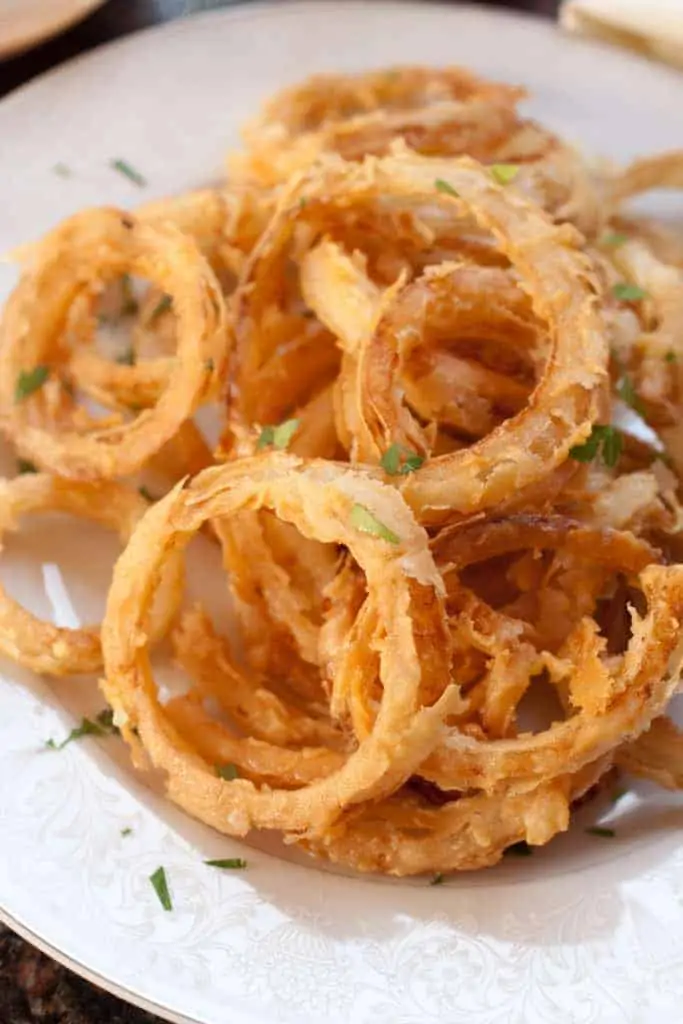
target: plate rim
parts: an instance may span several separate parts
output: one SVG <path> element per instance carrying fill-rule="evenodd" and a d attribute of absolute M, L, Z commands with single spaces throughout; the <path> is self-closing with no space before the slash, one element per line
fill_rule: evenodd
<path fill-rule="evenodd" d="M 11 914 L 0 903 L 0 923 L 6 927 L 39 951 L 76 975 L 94 986 L 126 1003 L 169 1022 L 169 1024 L 200 1024 L 196 1018 L 187 1017 L 159 1004 L 132 990 L 118 985 L 99 972 L 90 968 L 79 959 L 73 958 L 46 940 L 27 925 Z"/>

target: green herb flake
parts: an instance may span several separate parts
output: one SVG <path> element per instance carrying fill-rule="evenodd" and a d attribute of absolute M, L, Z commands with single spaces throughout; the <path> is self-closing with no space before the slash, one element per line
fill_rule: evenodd
<path fill-rule="evenodd" d="M 302 210 L 307 206 L 308 200 L 306 197 L 300 197 L 299 202 L 299 209 Z"/>
<path fill-rule="evenodd" d="M 171 310 L 172 304 L 172 297 L 166 293 L 161 298 L 151 313 L 149 318 L 149 322 L 152 323 L 163 314 Z"/>
<path fill-rule="evenodd" d="M 136 363 L 136 354 L 134 348 L 131 346 L 116 357 L 116 363 L 122 365 L 134 366 Z"/>
<path fill-rule="evenodd" d="M 138 488 L 139 494 L 149 502 L 153 504 L 158 500 L 154 496 L 148 489 L 148 488 L 143 485 Z"/>
<path fill-rule="evenodd" d="M 621 400 L 630 407 L 642 417 L 645 413 L 644 407 L 636 391 L 632 378 L 625 372 L 616 384 L 616 391 Z"/>
<path fill-rule="evenodd" d="M 351 525 L 360 532 L 381 538 L 389 543 L 396 545 L 400 543 L 400 537 L 398 536 L 380 521 L 363 505 L 357 503 L 351 508 L 350 519 Z"/>
<path fill-rule="evenodd" d="M 222 859 L 208 860 L 204 861 L 205 865 L 221 869 L 235 870 L 244 869 L 247 867 L 247 861 L 242 858 L 228 858 L 226 859 Z"/>
<path fill-rule="evenodd" d="M 130 836 L 133 832 L 133 828 L 127 827 L 122 829 L 121 829 L 120 833 L 121 837 L 126 837 Z"/>
<path fill-rule="evenodd" d="M 617 232 L 607 232 L 601 239 L 601 244 L 604 248 L 613 249 L 619 248 L 629 240 L 627 235 Z"/>
<path fill-rule="evenodd" d="M 385 472 L 389 475 L 407 475 L 419 469 L 424 464 L 424 458 L 415 452 L 400 445 L 395 443 L 390 446 L 383 455 L 380 463 Z"/>
<path fill-rule="evenodd" d="M 165 869 L 161 866 L 149 876 L 149 880 L 162 906 L 165 911 L 171 911 L 173 907 L 166 876 Z"/>
<path fill-rule="evenodd" d="M 518 165 L 506 163 L 498 163 L 491 165 L 490 170 L 491 174 L 498 184 L 502 185 L 506 185 L 513 181 L 518 174 L 520 169 Z"/>
<path fill-rule="evenodd" d="M 576 461 L 583 463 L 589 463 L 593 461 L 599 456 L 607 467 L 612 468 L 618 463 L 623 447 L 623 438 L 620 432 L 613 426 L 596 424 L 593 428 L 590 436 L 585 442 L 570 449 L 569 456 Z"/>
<path fill-rule="evenodd" d="M 613 468 L 617 465 L 623 449 L 623 436 L 618 430 L 612 427 L 606 427 L 604 431 L 602 443 L 602 459 L 604 464 L 609 468 Z"/>
<path fill-rule="evenodd" d="M 628 302 L 635 302 L 647 298 L 648 293 L 638 285 L 623 281 L 615 284 L 612 289 L 613 296 L 621 301 Z"/>
<path fill-rule="evenodd" d="M 611 794 L 611 801 L 614 805 L 619 801 L 626 795 L 628 791 L 624 788 L 616 788 Z"/>
<path fill-rule="evenodd" d="M 665 362 L 672 364 L 678 362 L 678 356 L 673 350 L 669 350 L 665 356 Z"/>
<path fill-rule="evenodd" d="M 20 402 L 41 388 L 48 379 L 50 371 L 48 366 L 43 365 L 39 365 L 28 371 L 21 371 L 18 376 L 15 388 L 15 401 Z"/>
<path fill-rule="evenodd" d="M 278 425 L 273 425 L 264 427 L 261 432 L 257 441 L 256 448 L 260 450 L 271 446 L 279 450 L 283 450 L 287 448 L 292 439 L 299 427 L 300 423 L 300 419 L 290 419 Z"/>
<path fill-rule="evenodd" d="M 208 373 L 213 373 L 215 369 L 215 362 L 213 358 L 208 358 L 205 362 L 205 368 Z"/>
<path fill-rule="evenodd" d="M 236 765 L 232 763 L 228 763 L 224 765 L 216 765 L 216 774 L 222 779 L 229 781 L 233 781 L 239 777 L 239 771 Z"/>
<path fill-rule="evenodd" d="M 435 179 L 434 185 L 437 191 L 454 197 L 458 197 L 458 192 L 446 181 L 442 179 Z"/>
<path fill-rule="evenodd" d="M 533 850 L 526 841 L 521 841 L 511 845 L 504 849 L 503 854 L 505 856 L 527 857 L 533 855 Z"/>
<path fill-rule="evenodd" d="M 59 162 L 54 165 L 52 169 L 54 174 L 62 178 L 70 178 L 72 174 L 71 170 L 65 163 Z"/>
<path fill-rule="evenodd" d="M 119 158 L 110 161 L 110 167 L 115 170 L 128 179 L 138 187 L 145 187 L 147 184 L 145 177 L 125 160 Z"/>
<path fill-rule="evenodd" d="M 72 730 L 64 740 L 58 743 L 53 739 L 49 739 L 45 744 L 48 749 L 57 751 L 61 750 L 73 741 L 89 736 L 107 736 L 119 733 L 118 727 L 113 724 L 113 710 L 105 709 L 97 715 L 94 720 L 84 717 L 79 725 Z"/>
<path fill-rule="evenodd" d="M 596 836 L 602 838 L 613 838 L 616 836 L 616 832 L 610 828 L 599 826 L 594 826 L 585 829 L 586 834 Z"/>
<path fill-rule="evenodd" d="M 430 886 L 438 886 L 443 884 L 445 880 L 444 874 L 438 871 L 433 877 L 430 882 Z"/>
<path fill-rule="evenodd" d="M 30 474 L 34 474 L 38 472 L 37 468 L 31 461 L 22 459 L 17 459 L 17 475 Z"/>

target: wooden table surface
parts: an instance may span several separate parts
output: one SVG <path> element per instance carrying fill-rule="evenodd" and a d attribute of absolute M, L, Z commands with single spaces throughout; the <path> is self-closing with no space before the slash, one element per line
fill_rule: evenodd
<path fill-rule="evenodd" d="M 157 1018 L 133 1008 L 84 981 L 42 954 L 0 925 L 0 1024 L 161 1024 Z M 72 30 L 30 52 L 0 64 L 0 97 L 57 64 L 107 41 L 145 27 L 187 15 L 194 11 L 233 5 L 235 0 L 141 0 L 109 0 L 104 6 Z M 558 0 L 509 0 L 497 3 L 493 0 L 484 0 L 487 6 L 503 6 L 552 16 L 557 12 Z"/>

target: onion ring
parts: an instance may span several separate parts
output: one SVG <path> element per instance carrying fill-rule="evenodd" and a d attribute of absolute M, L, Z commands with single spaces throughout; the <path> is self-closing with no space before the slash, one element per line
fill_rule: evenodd
<path fill-rule="evenodd" d="M 106 677 L 103 685 L 108 702 L 128 720 L 122 732 L 129 743 L 137 743 L 133 727 L 153 763 L 167 772 L 169 797 L 202 820 L 228 833 L 243 834 L 252 826 L 281 828 L 296 833 L 315 833 L 353 803 L 388 793 L 410 774 L 432 746 L 442 727 L 443 718 L 461 701 L 457 691 L 443 678 L 441 699 L 432 707 L 419 706 L 422 673 L 410 610 L 416 603 L 430 608 L 429 615 L 420 616 L 422 646 L 427 641 L 429 624 L 439 632 L 443 611 L 439 596 L 440 579 L 427 550 L 426 536 L 395 492 L 362 475 L 320 462 L 304 463 L 292 456 L 274 454 L 206 470 L 185 489 L 177 488 L 149 510 L 117 565 L 110 593 L 103 631 Z M 180 549 L 205 520 L 233 514 L 243 507 L 269 507 L 314 539 L 346 545 L 367 574 L 369 593 L 376 596 L 381 629 L 375 639 L 379 650 L 384 699 L 372 735 L 358 746 L 338 771 L 297 791 L 256 789 L 248 780 L 224 781 L 216 777 L 203 760 L 185 745 L 165 715 L 156 695 L 144 642 L 140 644 L 157 576 L 170 552 Z M 372 511 L 400 540 L 396 545 L 375 536 L 366 536 L 352 525 L 354 503 Z M 393 751 L 401 745 L 401 757 L 389 756 L 387 742 Z"/>
<path fill-rule="evenodd" d="M 172 436 L 216 387 L 223 374 L 227 348 L 227 328 L 222 296 L 213 274 L 193 242 L 172 228 L 152 227 L 116 210 L 103 209 L 75 215 L 50 234 L 37 250 L 35 267 L 26 273 L 9 301 L 0 329 L 0 399 L 4 411 L 0 425 L 7 436 L 15 442 L 24 456 L 43 468 L 73 479 L 111 478 L 133 473 Z M 122 425 L 82 434 L 72 429 L 56 433 L 45 428 L 39 393 L 17 402 L 14 394 L 20 374 L 60 362 L 59 340 L 71 303 L 92 284 L 128 271 L 147 278 L 172 295 L 178 322 L 178 352 L 164 390 L 155 406 Z"/>

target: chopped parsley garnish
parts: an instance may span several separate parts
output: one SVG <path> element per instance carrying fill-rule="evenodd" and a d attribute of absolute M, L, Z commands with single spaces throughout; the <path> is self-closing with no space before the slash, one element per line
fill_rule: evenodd
<path fill-rule="evenodd" d="M 617 788 L 612 792 L 611 797 L 612 804 L 616 803 L 624 797 L 629 790 L 622 788 Z"/>
<path fill-rule="evenodd" d="M 300 197 L 299 202 L 299 209 L 303 210 L 306 207 L 308 200 L 306 197 Z"/>
<path fill-rule="evenodd" d="M 589 463 L 593 461 L 599 456 L 607 467 L 612 468 L 618 463 L 623 447 L 623 438 L 619 430 L 610 425 L 603 425 L 597 424 L 593 428 L 590 436 L 584 443 L 571 448 L 569 454 L 572 459 L 584 463 Z"/>
<path fill-rule="evenodd" d="M 126 161 L 120 158 L 109 161 L 111 168 L 117 171 L 139 187 L 145 187 L 147 182 L 143 175 L 133 167 Z"/>
<path fill-rule="evenodd" d="M 164 868 L 160 866 L 149 878 L 149 880 L 153 887 L 162 906 L 165 911 L 171 911 L 173 907 Z"/>
<path fill-rule="evenodd" d="M 444 874 L 438 871 L 433 877 L 430 882 L 430 886 L 437 886 L 443 884 L 445 880 Z"/>
<path fill-rule="evenodd" d="M 519 166 L 514 164 L 504 163 L 497 163 L 490 166 L 490 172 L 499 185 L 505 185 L 513 181 L 519 171 Z"/>
<path fill-rule="evenodd" d="M 131 346 L 120 354 L 116 359 L 116 364 L 132 366 L 136 364 L 136 353 L 132 346 Z"/>
<path fill-rule="evenodd" d="M 298 429 L 300 423 L 300 419 L 290 419 L 278 425 L 273 425 L 264 427 L 261 432 L 257 441 L 256 448 L 260 450 L 271 446 L 279 450 L 286 449 Z"/>
<path fill-rule="evenodd" d="M 38 472 L 37 468 L 31 461 L 22 459 L 17 459 L 17 472 L 19 475 L 28 474 L 33 474 Z"/>
<path fill-rule="evenodd" d="M 157 318 L 171 309 L 172 305 L 172 298 L 169 294 L 164 294 L 150 314 L 150 322 L 154 322 Z"/>
<path fill-rule="evenodd" d="M 628 236 L 622 233 L 616 232 L 608 232 L 601 239 L 602 246 L 608 248 L 615 249 L 625 244 L 628 240 Z"/>
<path fill-rule="evenodd" d="M 673 350 L 669 350 L 665 356 L 665 361 L 668 363 L 676 363 L 678 360 L 678 356 Z"/>
<path fill-rule="evenodd" d="M 510 856 L 527 857 L 533 855 L 533 850 L 526 841 L 521 841 L 508 846 L 503 852 L 503 856 Z"/>
<path fill-rule="evenodd" d="M 58 176 L 62 178 L 67 178 L 71 177 L 71 171 L 69 167 L 65 164 L 61 162 L 56 163 L 52 169 L 54 173 Z"/>
<path fill-rule="evenodd" d="M 50 371 L 48 366 L 43 365 L 39 365 L 28 371 L 21 371 L 18 376 L 15 388 L 15 401 L 20 402 L 41 388 L 48 379 Z"/>
<path fill-rule="evenodd" d="M 458 192 L 446 181 L 442 179 L 436 179 L 434 183 L 436 190 L 440 192 L 454 197 L 458 197 Z"/>
<path fill-rule="evenodd" d="M 394 442 L 386 451 L 382 457 L 380 465 L 388 475 L 406 475 L 419 469 L 424 464 L 424 458 L 418 454 Z"/>
<path fill-rule="evenodd" d="M 641 416 L 644 416 L 644 407 L 636 392 L 634 384 L 632 379 L 628 373 L 623 373 L 616 386 L 616 392 L 621 399 L 636 412 Z"/>
<path fill-rule="evenodd" d="M 243 869 L 247 867 L 247 861 L 242 858 L 228 858 L 226 859 L 207 860 L 203 862 L 208 866 L 209 866 L 221 869 Z"/>
<path fill-rule="evenodd" d="M 614 830 L 610 828 L 599 826 L 594 826 L 585 829 L 586 834 L 592 835 L 603 838 L 614 838 L 616 834 Z"/>
<path fill-rule="evenodd" d="M 389 543 L 396 545 L 400 543 L 400 538 L 384 524 L 380 521 L 363 505 L 357 503 L 351 508 L 350 521 L 352 526 L 360 532 L 381 538 Z"/>
<path fill-rule="evenodd" d="M 613 294 L 618 300 L 626 302 L 634 302 L 642 300 L 646 298 L 648 293 L 638 285 L 622 281 L 615 284 L 612 289 Z"/>
<path fill-rule="evenodd" d="M 118 727 L 113 724 L 113 710 L 105 709 L 96 716 L 95 721 L 84 717 L 79 725 L 72 730 L 64 740 L 58 743 L 53 739 L 49 739 L 46 743 L 46 747 L 51 750 L 61 750 L 72 742 L 87 736 L 104 736 L 113 735 L 119 732 Z"/>
<path fill-rule="evenodd" d="M 128 827 L 121 829 L 120 834 L 123 837 L 127 837 L 129 836 L 133 833 L 133 829 L 129 827 Z"/>
<path fill-rule="evenodd" d="M 147 488 L 143 485 L 138 488 L 139 494 L 149 502 L 153 503 L 157 500 Z"/>
<path fill-rule="evenodd" d="M 205 368 L 208 373 L 213 373 L 215 369 L 215 363 L 213 358 L 208 358 L 210 359 L 205 360 Z"/>
<path fill-rule="evenodd" d="M 228 763 L 224 765 L 216 765 L 216 774 L 222 779 L 229 781 L 233 781 L 239 777 L 239 771 L 236 765 L 232 763 Z"/>

